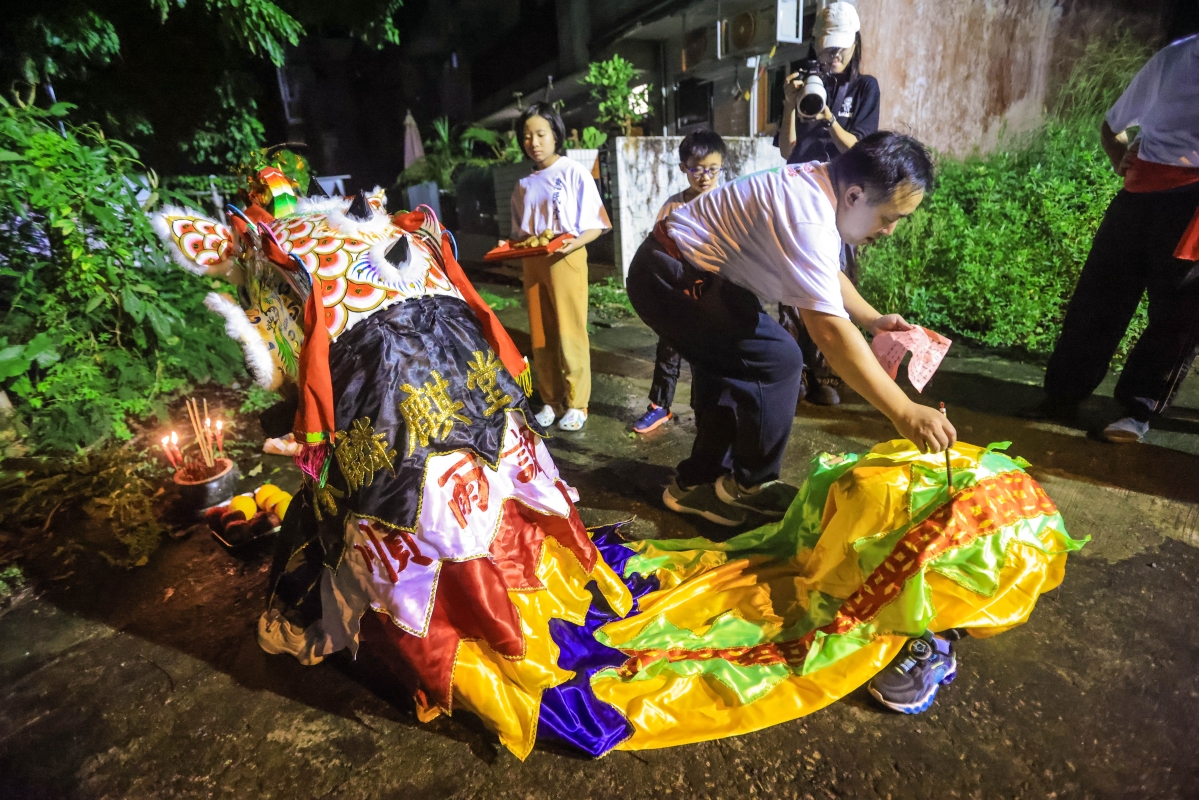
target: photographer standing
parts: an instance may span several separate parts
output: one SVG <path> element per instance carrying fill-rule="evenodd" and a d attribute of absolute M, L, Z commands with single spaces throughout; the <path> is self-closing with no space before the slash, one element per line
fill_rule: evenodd
<path fill-rule="evenodd" d="M 862 50 L 859 18 L 853 5 L 847 2 L 833 2 L 818 13 L 810 57 L 800 65 L 802 70 L 787 76 L 784 86 L 784 111 L 776 143 L 787 163 L 829 162 L 878 129 L 880 92 L 876 78 L 860 73 Z M 828 365 L 805 328 L 797 310 L 790 306 L 779 306 L 780 323 L 796 340 L 803 352 L 806 366 L 801 397 L 819 405 L 835 405 L 841 400 L 836 388 L 840 380 Z M 857 249 L 847 244 L 842 251 L 842 268 L 852 283 L 857 284 Z"/>
<path fill-rule="evenodd" d="M 812 48 L 802 70 L 787 76 L 784 86 L 784 108 L 777 141 L 781 155 L 791 164 L 813 161 L 828 162 L 855 145 L 859 139 L 878 130 L 879 120 L 880 91 L 876 78 L 860 73 L 862 50 L 859 18 L 853 5 L 839 0 L 822 9 L 817 16 Z M 812 114 L 804 114 L 799 105 L 805 93 L 805 85 L 813 76 L 823 88 L 826 101 Z"/>

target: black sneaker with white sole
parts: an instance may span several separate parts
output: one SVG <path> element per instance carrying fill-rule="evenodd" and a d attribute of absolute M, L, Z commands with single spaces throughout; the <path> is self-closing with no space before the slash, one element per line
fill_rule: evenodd
<path fill-rule="evenodd" d="M 703 484 L 687 489 L 681 488 L 676 480 L 664 489 L 663 502 L 668 508 L 678 513 L 696 515 L 718 524 L 731 527 L 743 524 L 746 518 L 745 512 L 741 509 L 722 502 L 717 496 L 712 484 Z"/>

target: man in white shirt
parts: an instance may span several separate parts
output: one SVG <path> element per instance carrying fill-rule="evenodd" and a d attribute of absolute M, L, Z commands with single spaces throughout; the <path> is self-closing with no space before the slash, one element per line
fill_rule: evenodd
<path fill-rule="evenodd" d="M 1139 442 L 1148 432 L 1151 420 L 1166 410 L 1195 358 L 1199 339 L 1199 146 L 1199 34 L 1176 42 L 1159 51 L 1147 62 L 1107 114 L 1101 129 L 1102 143 L 1116 173 L 1125 179 L 1124 186 L 1108 207 L 1067 310 L 1061 334 L 1047 368 L 1045 384 L 1047 398 L 1030 416 L 1073 421 L 1080 405 L 1098 387 L 1145 291 L 1149 296 L 1149 324 L 1130 355 L 1114 391 L 1126 415 L 1105 427 L 1101 437 L 1112 442 Z M 1139 126 L 1137 139 L 1129 145 L 1128 130 Z"/>
<path fill-rule="evenodd" d="M 691 455 L 678 466 L 678 479 L 665 490 L 664 501 L 669 508 L 727 525 L 741 524 L 748 509 L 778 520 L 783 516 L 798 490 L 777 480 L 800 388 L 802 357 L 797 343 L 764 308 L 782 302 L 796 307 L 821 350 L 846 382 L 893 421 L 901 435 L 929 451 L 941 451 L 957 440 L 954 429 L 937 410 L 913 403 L 882 369 L 855 323 L 875 333 L 912 327 L 897 315 L 880 315 L 858 293 L 839 268 L 842 243 L 858 245 L 892 233 L 899 220 L 915 210 L 932 181 L 932 164 L 925 147 L 910 137 L 880 131 L 867 137 L 833 163 L 793 165 L 741 178 L 700 197 L 659 224 L 634 257 L 627 280 L 628 297 L 642 319 L 691 363 L 697 432 Z"/>

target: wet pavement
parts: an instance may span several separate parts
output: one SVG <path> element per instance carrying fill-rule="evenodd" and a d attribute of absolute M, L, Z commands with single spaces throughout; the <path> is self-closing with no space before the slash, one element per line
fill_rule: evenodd
<path fill-rule="evenodd" d="M 254 629 L 266 576 L 264 560 L 234 560 L 203 534 L 165 543 L 147 566 L 128 572 L 100 569 L 59 582 L 52 564 L 32 567 L 37 589 L 0 616 L 0 798 L 113 797 L 448 798 L 879 797 L 1189 798 L 1199 793 L 1199 383 L 1188 379 L 1173 413 L 1139 446 L 1113 446 L 1089 439 L 1085 429 L 1019 420 L 1011 414 L 1036 400 L 1041 368 L 955 348 L 924 394 L 925 403 L 945 402 L 963 440 L 980 444 L 1009 439 L 1059 506 L 1073 536 L 1094 538 L 1069 564 L 1063 587 L 1043 597 L 1028 624 L 995 638 L 961 643 L 959 677 L 923 716 L 884 713 L 863 690 L 804 719 L 733 739 L 655 751 L 615 752 L 597 761 L 539 749 L 522 764 L 465 712 L 424 726 L 368 662 L 334 658 L 314 668 L 258 649 Z M 632 537 L 729 536 L 728 530 L 665 512 L 659 498 L 695 428 L 680 385 L 677 420 L 645 437 L 631 437 L 627 427 L 644 410 L 655 341 L 643 325 L 627 320 L 594 328 L 594 395 L 587 427 L 549 442 L 562 473 L 581 492 L 581 512 L 589 525 L 633 518 Z M 796 418 L 782 478 L 799 484 L 816 452 L 862 450 L 895 434 L 883 416 L 849 397 L 839 408 L 803 407 Z M 1085 409 L 1084 424 L 1097 424 L 1114 411 L 1109 383 Z M 528 344 L 523 310 L 514 307 L 500 314 L 520 345 Z"/>

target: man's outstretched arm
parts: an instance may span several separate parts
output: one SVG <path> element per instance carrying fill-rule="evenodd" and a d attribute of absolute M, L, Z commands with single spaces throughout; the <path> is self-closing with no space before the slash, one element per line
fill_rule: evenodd
<path fill-rule="evenodd" d="M 800 314 L 809 333 L 831 366 L 846 383 L 886 416 L 895 426 L 899 434 L 925 451 L 938 452 L 956 443 L 956 430 L 938 410 L 912 402 L 882 368 L 861 333 L 850 319 L 800 308 Z M 887 326 L 884 321 L 890 316 L 907 327 L 912 327 L 895 315 L 879 315 L 854 290 L 853 294 L 874 315 L 873 319 L 865 319 L 865 309 L 852 298 L 847 297 L 846 307 L 859 323 L 876 331 L 890 329 L 901 330 L 905 328 Z"/>

